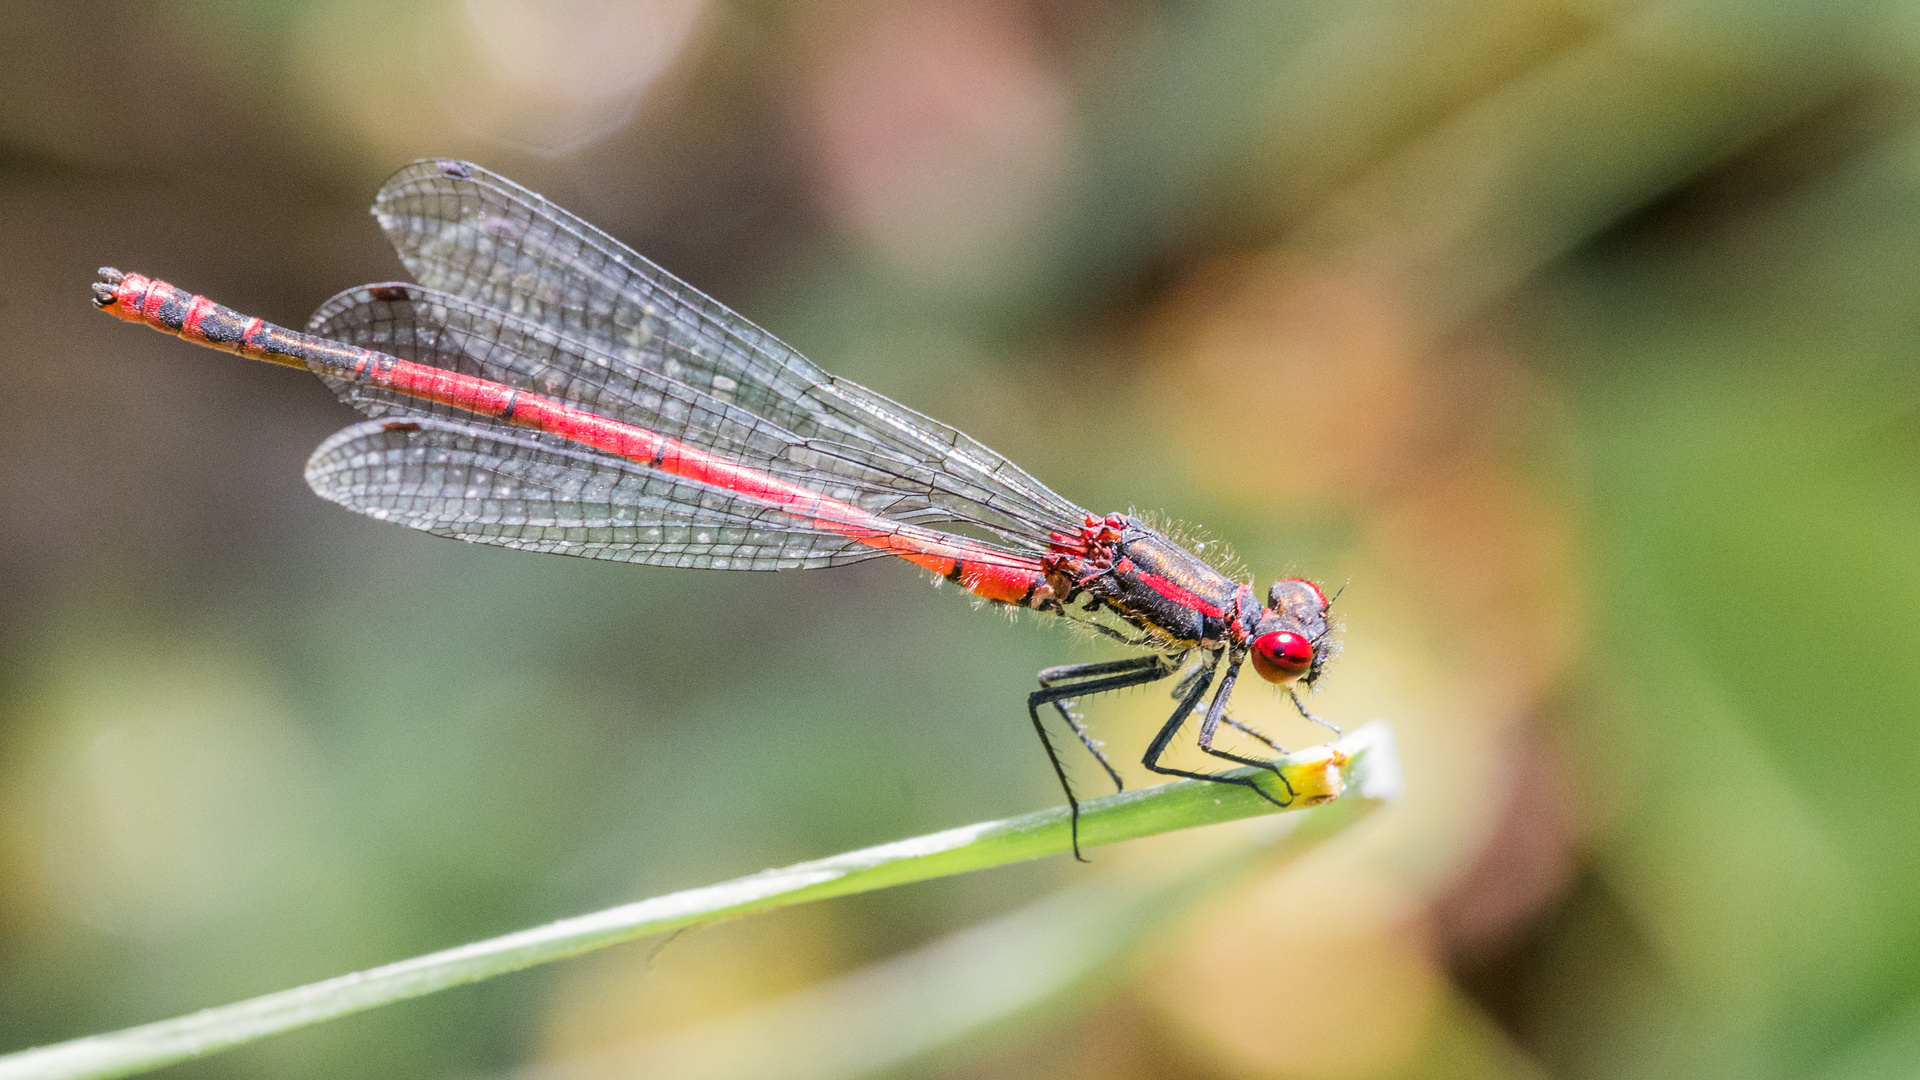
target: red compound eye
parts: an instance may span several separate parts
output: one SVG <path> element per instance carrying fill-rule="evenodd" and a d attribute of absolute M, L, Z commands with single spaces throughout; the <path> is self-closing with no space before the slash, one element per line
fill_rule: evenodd
<path fill-rule="evenodd" d="M 1253 640 L 1251 658 L 1253 667 L 1263 678 L 1276 683 L 1289 683 L 1310 672 L 1314 656 L 1313 645 L 1304 635 L 1288 631 L 1278 631 L 1260 635 Z"/>

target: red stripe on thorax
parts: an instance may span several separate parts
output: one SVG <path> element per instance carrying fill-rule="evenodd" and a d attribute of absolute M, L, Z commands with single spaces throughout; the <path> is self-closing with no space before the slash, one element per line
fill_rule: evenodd
<path fill-rule="evenodd" d="M 1134 578 L 1169 600 L 1197 611 L 1208 617 L 1220 617 L 1224 615 L 1224 610 L 1206 601 L 1194 593 L 1163 577 L 1143 572 L 1135 572 Z"/>

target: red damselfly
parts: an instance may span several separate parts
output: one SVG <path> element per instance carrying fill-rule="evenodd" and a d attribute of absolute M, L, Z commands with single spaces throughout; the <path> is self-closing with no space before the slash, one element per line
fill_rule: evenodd
<path fill-rule="evenodd" d="M 1028 702 L 1030 718 L 1070 803 L 1076 856 L 1079 805 L 1041 715 L 1050 707 L 1120 786 L 1121 778 L 1071 707 L 1076 699 L 1174 677 L 1175 708 L 1146 750 L 1142 764 L 1154 773 L 1239 784 L 1285 806 L 1294 794 L 1273 762 L 1215 745 L 1223 723 L 1281 752 L 1280 745 L 1226 713 L 1243 662 L 1286 690 L 1303 716 L 1297 685 L 1313 686 L 1335 650 L 1325 593 L 1308 579 L 1283 578 L 1265 598 L 1130 514 L 1092 515 L 965 434 L 819 368 L 772 336 L 587 223 L 510 181 L 468 163 L 427 159 L 397 172 L 379 192 L 372 210 L 417 283 L 363 285 L 327 300 L 299 334 L 153 279 L 104 268 L 93 292 L 99 308 L 199 344 L 313 372 L 345 402 L 372 418 L 326 439 L 309 459 L 305 475 L 316 493 L 362 514 L 470 542 L 654 565 L 741 570 L 811 569 L 894 555 L 951 580 L 983 600 L 1068 618 L 1143 651 L 1130 659 L 1046 668 Z M 1215 758 L 1272 770 L 1285 794 L 1269 793 L 1248 777 L 1173 768 L 1161 759 L 1204 698 L 1197 745 Z M 990 541 L 940 527 L 966 527 L 997 539 Z"/>

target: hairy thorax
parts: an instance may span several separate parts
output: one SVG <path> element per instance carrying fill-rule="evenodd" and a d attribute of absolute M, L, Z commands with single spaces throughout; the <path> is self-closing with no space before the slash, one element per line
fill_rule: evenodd
<path fill-rule="evenodd" d="M 1080 601 L 1088 611 L 1108 610 L 1168 648 L 1217 650 L 1234 639 L 1242 640 L 1249 617 L 1258 614 L 1258 604 L 1248 586 L 1232 581 L 1198 556 L 1130 515 L 1112 514 L 1103 519 L 1090 515 L 1078 536 L 1055 536 L 1054 550 L 1045 561 L 1048 584 L 1059 609 Z"/>

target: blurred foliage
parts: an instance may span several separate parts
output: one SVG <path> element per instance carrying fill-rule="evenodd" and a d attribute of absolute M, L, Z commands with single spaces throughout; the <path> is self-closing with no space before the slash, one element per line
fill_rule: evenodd
<path fill-rule="evenodd" d="M 473 157 L 594 220 L 839 371 L 979 436 L 1079 503 L 1205 523 L 1262 582 L 1291 571 L 1345 584 L 1346 649 L 1315 709 L 1345 723 L 1390 715 L 1403 738 L 1410 797 L 1355 844 L 1217 893 L 1022 1033 L 924 1064 L 926 1075 L 1174 1077 L 1896 1077 L 1920 1044 L 1920 687 L 1911 662 L 1920 620 L 1920 8 L 1887 2 L 1415 0 L 740 3 L 476 0 L 56 4 L 24 0 L 0 47 L 0 341 L 11 392 L 0 458 L 0 1042 L 15 1048 L 174 1014 L 648 894 L 1050 803 L 1058 797 L 1018 706 L 1036 668 L 1105 651 L 1026 619 L 1011 628 L 890 565 L 793 575 L 685 574 L 474 549 L 362 521 L 312 498 L 298 477 L 307 450 L 349 417 L 319 385 L 102 320 L 85 306 L 93 266 L 143 270 L 293 326 L 333 290 L 399 273 L 363 208 L 384 174 L 419 155 Z M 1016 868 L 744 922 L 423 1001 L 174 1070 L 179 1076 L 492 1075 L 570 1061 L 716 1019 L 1020 906 L 1080 872 L 1066 864 Z M 1149 691 L 1086 705 L 1117 757 L 1131 761 L 1168 706 Z M 1235 707 L 1297 743 L 1314 737 L 1269 694 L 1244 691 Z"/>

